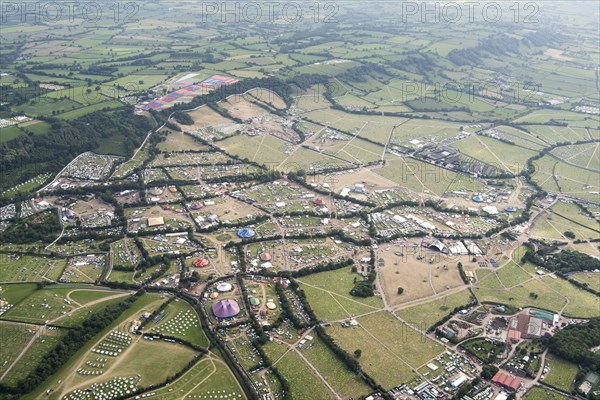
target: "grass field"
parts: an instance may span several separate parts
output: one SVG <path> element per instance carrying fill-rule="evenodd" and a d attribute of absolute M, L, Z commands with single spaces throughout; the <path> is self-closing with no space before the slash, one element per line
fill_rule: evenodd
<path fill-rule="evenodd" d="M 54 320 L 53 323 L 54 325 L 62 327 L 75 327 L 79 325 L 89 317 L 89 316 L 102 310 L 109 305 L 122 301 L 124 297 L 119 297 L 108 300 L 106 300 L 90 305 L 86 305 L 60 317 Z"/>
<path fill-rule="evenodd" d="M 396 313 L 399 317 L 408 323 L 422 330 L 426 330 L 439 320 L 446 316 L 456 308 L 470 303 L 472 298 L 470 291 L 466 289 L 463 291 L 443 297 L 427 303 L 399 310 Z"/>
<path fill-rule="evenodd" d="M 16 126 L 10 126 L 8 127 L 0 128 L 0 143 L 6 142 L 11 140 L 23 134 L 24 134 L 24 132 Z"/>
<path fill-rule="evenodd" d="M 46 321 L 53 321 L 62 326 L 72 326 L 82 322 L 89 313 L 93 313 L 102 309 L 107 305 L 120 299 L 98 301 L 120 293 L 93 289 L 88 289 L 83 285 L 62 285 L 58 286 L 52 286 L 39 290 L 27 287 L 19 288 L 23 295 L 15 306 L 2 316 L 6 319 L 32 323 L 42 323 Z M 6 298 L 10 299 L 13 295 L 8 289 Z M 84 303 L 78 304 L 71 294 Z M 93 301 L 99 302 L 89 306 L 84 305 Z M 4 287 L 12 289 L 12 285 Z"/>
<path fill-rule="evenodd" d="M 545 361 L 545 366 L 549 368 L 549 372 L 547 373 L 543 382 L 566 392 L 570 392 L 571 387 L 578 371 L 577 365 L 557 357 L 551 354 L 547 354 Z"/>
<path fill-rule="evenodd" d="M 213 391 L 219 390 L 228 395 L 234 394 L 234 398 L 245 399 L 245 395 L 222 360 L 214 357 L 204 359 L 199 362 L 189 371 L 167 388 L 162 388 L 158 390 L 153 390 L 157 394 L 152 399 L 163 400 L 176 400 L 189 397 L 186 396 L 204 396 Z"/>
<path fill-rule="evenodd" d="M 191 361 L 197 353 L 189 348 L 181 345 L 159 341 L 138 340 L 140 341 L 132 345 L 131 352 L 118 358 L 118 362 L 105 378 L 109 378 L 112 376 L 126 376 L 139 373 L 142 378 L 139 384 L 146 386 L 163 382 L 168 377 L 183 369 L 187 363 Z"/>
<path fill-rule="evenodd" d="M 600 292 L 600 273 L 584 272 L 581 273 L 576 273 L 571 275 L 570 277 L 581 283 L 586 284 L 592 289 Z"/>
<path fill-rule="evenodd" d="M 48 333 L 38 336 L 22 357 L 13 367 L 3 380 L 3 383 L 9 386 L 14 386 L 22 379 L 23 379 L 37 367 L 40 362 L 59 341 L 61 336 L 65 333 L 61 330 L 56 330 L 52 331 L 45 331 Z"/>
<path fill-rule="evenodd" d="M 343 296 L 318 288 L 301 284 L 301 288 L 306 294 L 308 301 L 318 317 L 324 321 L 332 321 L 351 317 L 378 310 L 380 307 L 369 306 L 361 302 L 362 298 L 355 298 L 350 295 Z"/>
<path fill-rule="evenodd" d="M 0 337 L 2 341 L 2 346 L 0 346 L 0 376 L 4 374 L 5 372 L 35 334 L 34 328 L 39 328 L 37 327 L 20 325 L 4 322 L 0 322 Z"/>
<path fill-rule="evenodd" d="M 410 382 L 415 376 L 413 370 L 417 369 L 442 352 L 443 348 L 437 344 L 401 322 L 390 314 L 385 312 L 381 312 L 358 318 L 360 326 L 348 328 L 344 328 L 337 324 L 327 328 L 328 332 L 343 349 L 352 354 L 355 350 L 360 349 L 362 354 L 359 360 L 364 370 L 385 388 L 390 388 L 400 384 Z"/>
<path fill-rule="evenodd" d="M 316 335 L 311 344 L 301 351 L 309 361 L 329 383 L 339 395 L 345 398 L 354 398 L 357 396 L 365 396 L 370 393 L 372 389 L 360 378 L 354 373 L 350 371 L 346 367 Z"/>
<path fill-rule="evenodd" d="M 202 347 L 207 347 L 209 343 L 207 338 L 204 333 L 200 324 L 199 318 L 194 309 L 186 301 L 179 299 L 175 299 L 166 307 L 165 311 L 166 315 L 155 323 L 152 322 L 146 325 L 146 329 L 166 335 L 180 338 Z"/>
<path fill-rule="evenodd" d="M 348 297 L 363 304 L 373 307 L 379 308 L 383 307 L 383 303 L 381 299 L 377 297 L 371 297 L 363 298 L 351 296 L 349 293 L 354 286 L 354 279 L 356 278 L 361 279 L 360 275 L 352 272 L 350 267 L 313 274 L 300 278 L 299 281 L 309 286 L 313 286 L 320 289 L 325 290 L 339 296 Z"/>
<path fill-rule="evenodd" d="M 118 292 L 98 290 L 92 289 L 94 290 L 87 290 L 81 289 L 83 290 L 75 290 L 69 293 L 69 298 L 74 301 L 82 305 L 105 298 L 111 296 L 118 294 Z"/>
<path fill-rule="evenodd" d="M 494 139 L 482 136 L 471 135 L 467 138 L 455 143 L 454 146 L 459 149 L 462 153 L 486 163 L 497 167 L 511 173 L 518 174 L 525 166 L 527 160 L 537 153 L 524 148 L 501 142 Z"/>
<path fill-rule="evenodd" d="M 9 304 L 16 305 L 22 301 L 34 292 L 36 291 L 38 285 L 29 283 L 30 284 L 14 284 L 4 285 L 0 286 L 0 298 L 6 300 Z"/>
<path fill-rule="evenodd" d="M 294 393 L 294 399 L 302 400 L 323 399 L 335 399 L 335 397 L 296 352 L 290 350 L 280 359 L 276 362 L 273 360 L 275 366 L 278 370 L 288 381 L 290 385 L 292 393 Z M 310 387 L 310 391 L 305 389 Z"/>
<path fill-rule="evenodd" d="M 514 262 L 510 262 L 498 270 L 497 271 L 498 276 L 503 285 L 508 288 L 518 285 L 531 278 L 531 276 L 522 268 Z"/>
<path fill-rule="evenodd" d="M 551 192 L 559 192 L 568 194 L 585 199 L 596 201 L 597 196 L 596 192 L 600 191 L 600 186 L 597 180 L 597 173 L 592 171 L 564 163 L 558 159 L 546 155 L 533 163 L 536 169 L 533 179 L 545 190 Z"/>
<path fill-rule="evenodd" d="M 498 361 L 498 357 L 502 353 L 504 349 L 504 344 L 497 342 L 491 342 L 483 338 L 477 338 L 475 339 L 466 341 L 461 344 L 461 348 L 462 347 L 485 363 L 494 363 Z"/>
<path fill-rule="evenodd" d="M 57 281 L 66 265 L 66 259 L 53 258 L 40 256 L 23 256 L 2 254 L 0 258 L 0 282 L 30 282 L 51 280 L 52 281 Z"/>
<path fill-rule="evenodd" d="M 14 320 L 33 323 L 44 323 L 45 321 L 54 319 L 74 310 L 76 307 L 68 303 L 67 294 L 73 289 L 67 288 L 47 289 L 37 290 L 15 307 L 12 308 L 2 317 Z"/>
<path fill-rule="evenodd" d="M 385 167 L 372 169 L 375 173 L 417 193 L 429 193 L 441 196 L 448 190 L 451 185 L 453 190 L 469 189 L 476 190 L 483 188 L 481 183 L 473 179 L 438 166 L 434 166 L 411 158 L 400 158 L 395 157 L 387 161 Z"/>
<path fill-rule="evenodd" d="M 166 300 L 161 298 L 159 294 L 155 293 L 149 294 L 147 293 L 136 300 L 129 309 L 128 309 L 109 326 L 103 330 L 88 342 L 70 358 L 68 362 L 61 367 L 53 376 L 41 385 L 33 392 L 23 397 L 25 399 L 36 399 L 50 387 L 53 391 L 52 395 L 47 398 L 50 400 L 58 400 L 60 393 L 59 386 L 64 383 L 65 379 L 75 373 L 75 370 L 78 366 L 81 359 L 86 356 L 97 340 L 127 321 L 135 315 L 140 315 L 145 311 L 151 312 Z M 59 381 L 63 382 L 61 384 L 57 383 Z"/>
<path fill-rule="evenodd" d="M 572 398 L 549 390 L 539 386 L 535 386 L 529 390 L 523 398 L 525 400 L 567 400 Z"/>
<path fill-rule="evenodd" d="M 547 276 L 542 279 L 542 281 L 554 290 L 569 299 L 569 303 L 564 310 L 564 314 L 568 316 L 586 318 L 600 317 L 600 297 L 594 295 L 584 290 L 579 288 L 567 281 L 560 278 L 554 279 Z"/>
<path fill-rule="evenodd" d="M 539 279 L 530 281 L 523 285 L 518 286 L 509 290 L 500 288 L 489 288 L 484 286 L 490 277 L 496 276 L 490 276 L 479 284 L 475 291 L 476 296 L 481 303 L 486 301 L 510 305 L 518 308 L 521 307 L 532 306 L 557 311 L 561 310 L 567 302 L 565 297 L 561 294 L 556 292 L 546 285 Z M 534 298 L 529 294 L 534 293 L 539 297 Z"/>

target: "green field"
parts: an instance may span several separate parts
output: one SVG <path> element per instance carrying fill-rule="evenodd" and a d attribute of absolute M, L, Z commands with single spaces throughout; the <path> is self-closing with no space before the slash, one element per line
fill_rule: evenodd
<path fill-rule="evenodd" d="M 443 348 L 398 320 L 386 311 L 357 318 L 360 326 L 348 328 L 344 328 L 337 324 L 327 328 L 327 332 L 331 335 L 342 348 L 351 354 L 359 348 L 362 353 L 359 361 L 363 369 L 385 388 L 391 388 L 403 383 L 409 383 L 414 377 L 413 369 L 418 368 L 442 352 Z"/>
<path fill-rule="evenodd" d="M 571 398 L 571 397 L 566 396 L 559 393 L 554 392 L 539 386 L 535 386 L 529 390 L 526 394 L 524 398 L 526 400 L 567 400 Z"/>
<path fill-rule="evenodd" d="M 82 305 L 84 305 L 88 303 L 93 302 L 118 294 L 118 292 L 105 291 L 99 290 L 74 290 L 68 295 L 72 300 Z"/>
<path fill-rule="evenodd" d="M 229 395 L 234 394 L 236 398 L 244 399 L 245 396 L 234 379 L 227 367 L 222 360 L 214 357 L 208 358 L 204 358 L 178 380 L 173 383 L 167 388 L 162 388 L 158 390 L 153 390 L 156 394 L 155 398 L 159 400 L 173 400 L 180 399 L 187 395 L 203 396 L 215 390 L 219 390 Z"/>
<path fill-rule="evenodd" d="M 586 284 L 592 289 L 596 291 L 600 292 L 600 274 L 596 273 L 574 273 L 570 277 L 581 283 Z"/>
<path fill-rule="evenodd" d="M 16 126 L 9 126 L 11 127 L 0 128 L 0 143 L 9 141 L 23 134 L 24 132 Z"/>
<path fill-rule="evenodd" d="M 192 343 L 198 346 L 207 347 L 209 343 L 201 327 L 199 318 L 194 309 L 185 301 L 180 299 L 176 299 L 168 305 L 165 310 L 165 316 L 161 318 L 157 323 L 152 322 L 145 326 L 147 330 L 165 335 L 179 338 Z"/>
<path fill-rule="evenodd" d="M 545 367 L 549 368 L 549 371 L 546 375 L 543 381 L 546 384 L 569 393 L 578 371 L 577 365 L 559 358 L 548 353 L 545 360 Z"/>
<path fill-rule="evenodd" d="M 299 400 L 311 400 L 316 398 L 321 399 L 335 399 L 335 396 L 328 389 L 325 385 L 312 371 L 297 353 L 293 351 L 289 351 L 280 359 L 276 363 L 274 360 L 274 365 L 278 370 L 288 381 L 292 391 Z M 304 389 L 309 388 L 311 389 L 308 391 Z"/>
<path fill-rule="evenodd" d="M 0 335 L 3 344 L 0 348 L 0 376 L 4 374 L 12 364 L 17 357 L 26 346 L 30 340 L 34 337 L 35 331 L 38 327 L 15 324 L 4 322 L 0 322 Z"/>
<path fill-rule="evenodd" d="M 457 307 L 464 306 L 471 302 L 472 296 L 469 290 L 463 290 L 463 291 L 428 302 L 423 304 L 399 310 L 396 313 L 401 319 L 412 325 L 417 327 L 422 330 L 426 330 L 440 320 L 445 317 Z"/>
<path fill-rule="evenodd" d="M 65 332 L 61 330 L 53 330 L 41 335 L 35 339 L 31 345 L 19 360 L 3 379 L 3 383 L 9 386 L 14 386 L 21 380 L 27 377 L 30 373 L 34 371 L 38 365 L 54 347 L 59 341 L 61 337 Z"/>
<path fill-rule="evenodd" d="M 38 285 L 34 284 L 9 284 L 0 286 L 0 297 L 6 301 L 14 306 L 22 301 L 36 291 Z"/>
<path fill-rule="evenodd" d="M 145 311 L 150 312 L 156 308 L 165 301 L 159 294 L 146 294 L 140 297 L 133 303 L 131 307 L 127 310 L 110 325 L 89 341 L 69 359 L 69 361 L 60 368 L 52 377 L 30 394 L 23 397 L 26 399 L 36 399 L 42 393 L 50 388 L 55 391 L 49 398 L 53 400 L 57 400 L 59 394 L 56 390 L 60 384 L 56 383 L 59 381 L 64 382 L 66 378 L 72 375 L 79 364 L 80 360 L 88 354 L 94 343 L 111 331 L 131 318 L 135 315 L 140 315 Z"/>
<path fill-rule="evenodd" d="M 348 370 L 346 366 L 337 357 L 318 337 L 314 337 L 313 343 L 309 344 L 301 351 L 309 361 L 332 386 L 337 393 L 344 398 L 350 398 L 356 396 L 367 396 L 372 390 L 365 382 L 354 373 Z"/>
<path fill-rule="evenodd" d="M 508 288 L 518 285 L 522 283 L 531 278 L 531 276 L 520 266 L 513 262 L 510 262 L 504 266 L 497 271 L 498 276 L 503 285 Z"/>

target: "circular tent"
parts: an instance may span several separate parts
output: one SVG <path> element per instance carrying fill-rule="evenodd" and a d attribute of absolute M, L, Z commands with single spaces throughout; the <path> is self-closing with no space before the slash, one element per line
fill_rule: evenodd
<path fill-rule="evenodd" d="M 255 236 L 255 233 L 252 229 L 248 228 L 242 228 L 244 229 L 240 229 L 237 234 L 239 238 L 246 239 Z"/>
<path fill-rule="evenodd" d="M 208 265 L 209 263 L 210 262 L 206 259 L 202 258 L 197 258 L 193 263 L 194 266 L 197 267 L 204 267 Z"/>
<path fill-rule="evenodd" d="M 254 297 L 253 297 L 249 299 L 251 306 L 256 306 L 260 305 L 260 300 L 258 298 Z"/>
<path fill-rule="evenodd" d="M 320 198 L 317 198 L 313 201 L 315 205 L 319 206 L 323 206 L 325 204 L 324 200 Z"/>
<path fill-rule="evenodd" d="M 239 314 L 240 310 L 238 303 L 235 300 L 229 299 L 225 300 L 222 300 L 216 303 L 212 307 L 212 311 L 215 316 L 222 319 L 231 318 Z"/>
<path fill-rule="evenodd" d="M 157 187 L 150 189 L 149 193 L 150 192 L 153 195 L 158 196 L 156 195 L 161 195 L 163 192 L 163 190 Z"/>
<path fill-rule="evenodd" d="M 479 195 L 477 195 L 472 198 L 472 199 L 474 202 L 481 203 L 484 201 L 482 197 Z"/>
<path fill-rule="evenodd" d="M 275 310 L 276 308 L 276 307 L 275 303 L 272 302 L 268 302 L 266 305 L 266 307 L 270 310 Z"/>
<path fill-rule="evenodd" d="M 230 283 L 224 282 L 222 283 L 220 283 L 217 287 L 217 291 L 220 292 L 228 292 L 232 290 L 233 288 L 233 287 Z"/>
<path fill-rule="evenodd" d="M 198 210 L 202 208 L 202 205 L 198 203 L 194 203 L 191 205 L 191 209 L 194 210 Z"/>
<path fill-rule="evenodd" d="M 264 252 L 259 255 L 261 261 L 265 261 L 266 262 L 271 260 L 271 255 L 269 253 L 265 252 Z"/>
<path fill-rule="evenodd" d="M 218 293 L 216 292 L 212 292 L 210 296 L 210 298 L 214 300 L 214 299 L 218 298 Z"/>

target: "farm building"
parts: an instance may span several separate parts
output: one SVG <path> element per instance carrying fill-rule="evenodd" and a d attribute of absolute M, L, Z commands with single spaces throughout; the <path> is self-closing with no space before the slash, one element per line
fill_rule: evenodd
<path fill-rule="evenodd" d="M 507 341 L 512 341 L 510 342 L 517 343 L 521 338 L 521 332 L 515 329 L 509 329 L 507 337 Z"/>
<path fill-rule="evenodd" d="M 518 379 L 502 372 L 497 372 L 492 379 L 492 382 L 504 388 L 514 390 L 518 390 L 522 382 Z"/>

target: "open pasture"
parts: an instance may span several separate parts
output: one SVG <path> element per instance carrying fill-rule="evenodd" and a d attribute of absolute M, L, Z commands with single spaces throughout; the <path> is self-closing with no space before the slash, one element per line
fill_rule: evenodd
<path fill-rule="evenodd" d="M 306 344 L 301 351 L 308 360 L 331 385 L 337 393 L 345 399 L 353 398 L 357 396 L 367 396 L 372 390 L 360 377 L 348 369 L 337 357 L 317 336 L 311 341 Z"/>
<path fill-rule="evenodd" d="M 578 372 L 578 368 L 577 365 L 557 357 L 550 353 L 546 357 L 544 367 L 550 369 L 543 380 L 544 383 L 556 388 L 565 392 L 570 392 L 573 383 Z"/>
<path fill-rule="evenodd" d="M 598 198 L 596 193 L 600 191 L 600 185 L 597 181 L 597 173 L 571 165 L 565 163 L 553 157 L 547 155 L 534 162 L 535 170 L 533 178 L 545 190 L 551 192 L 559 192 L 594 201 Z"/>
<path fill-rule="evenodd" d="M 384 260 L 383 265 L 378 267 L 378 272 L 387 302 L 391 307 L 442 293 L 448 289 L 463 285 L 455 263 L 447 264 L 445 269 L 439 261 L 438 254 L 418 247 L 393 245 L 378 249 L 377 257 Z M 404 289 L 402 294 L 398 296 L 398 291 L 400 287 Z M 427 262 L 431 259 L 435 261 L 431 264 Z"/>
<path fill-rule="evenodd" d="M 600 273 L 588 272 L 584 272 L 580 273 L 576 273 L 569 276 L 582 284 L 588 285 L 592 289 L 600 292 Z"/>
<path fill-rule="evenodd" d="M 459 149 L 461 153 L 490 165 L 494 166 L 510 173 L 517 174 L 521 172 L 525 167 L 527 160 L 536 154 L 534 151 L 513 145 L 501 142 L 497 140 L 483 136 L 472 135 L 467 138 L 457 142 L 453 143 L 453 146 Z"/>
<path fill-rule="evenodd" d="M 413 326 L 417 327 L 422 330 L 427 330 L 437 322 L 451 313 L 455 308 L 468 305 L 472 300 L 472 296 L 469 290 L 465 290 L 421 304 L 414 306 L 401 309 L 395 312 L 400 318 Z"/>
<path fill-rule="evenodd" d="M 525 393 L 524 399 L 527 400 L 567 400 L 571 398 L 567 396 L 540 386 L 535 386 Z"/>
<path fill-rule="evenodd" d="M 533 279 L 509 289 L 505 289 L 501 287 L 489 287 L 486 282 L 492 275 L 480 282 L 475 290 L 478 300 L 482 302 L 486 301 L 510 305 L 518 308 L 532 306 L 557 312 L 562 310 L 567 315 L 572 317 L 591 318 L 599 315 L 599 303 L 600 299 L 592 294 L 583 290 L 560 278 L 547 277 Z M 566 303 L 569 298 L 569 304 Z"/>
<path fill-rule="evenodd" d="M 555 149 L 551 153 L 564 161 L 582 167 L 600 171 L 600 143 L 591 143 L 593 144 L 563 146 Z"/>
<path fill-rule="evenodd" d="M 210 395 L 218 394 L 223 395 L 229 395 L 232 400 L 245 399 L 245 395 L 222 360 L 215 357 L 206 357 L 200 361 L 185 374 L 180 378 L 167 387 L 154 390 L 149 392 L 156 394 L 152 399 L 163 400 L 178 400 L 183 398 L 206 399 L 210 399 Z"/>
<path fill-rule="evenodd" d="M 165 140 L 158 144 L 157 147 L 160 151 L 166 153 L 178 151 L 197 151 L 208 150 L 208 147 L 196 141 L 193 137 L 188 134 L 184 132 L 169 132 L 166 136 Z"/>
<path fill-rule="evenodd" d="M 293 145 L 279 138 L 269 135 L 263 135 L 251 137 L 244 135 L 236 135 L 218 142 L 218 147 L 243 159 L 247 159 L 272 168 L 277 166 L 286 159 L 293 149 Z"/>
<path fill-rule="evenodd" d="M 593 139 L 598 139 L 598 129 L 588 129 L 584 127 L 570 126 L 538 125 L 526 125 L 521 128 L 525 129 L 536 138 L 548 144 L 552 144 L 570 142 L 574 142 Z"/>
<path fill-rule="evenodd" d="M 389 314 L 383 312 L 357 319 L 360 326 L 344 328 L 337 323 L 327 328 L 327 332 L 331 335 L 342 348 L 351 354 L 358 349 L 362 352 L 359 362 L 364 370 L 385 388 L 391 388 L 403 383 L 408 383 L 416 376 L 413 371 L 443 351 L 440 347 L 417 332 L 402 323 Z M 374 323 L 382 325 L 379 326 L 371 325 Z"/>
<path fill-rule="evenodd" d="M 361 298 L 350 295 L 349 293 L 354 286 L 354 279 L 362 279 L 360 275 L 351 271 L 351 267 L 338 269 L 334 271 L 327 271 L 309 275 L 298 279 L 301 283 L 301 287 L 308 286 L 315 288 L 335 296 L 348 298 L 367 306 L 376 309 L 383 307 L 383 303 L 379 297 L 375 296 L 373 297 Z"/>
<path fill-rule="evenodd" d="M 324 384 L 294 350 L 286 352 L 280 359 L 273 360 L 273 364 L 278 370 L 289 382 L 292 392 L 298 394 L 298 400 L 311 400 L 316 398 L 326 400 L 335 399 L 335 397 Z M 309 387 L 312 388 L 308 391 L 304 390 Z"/>

